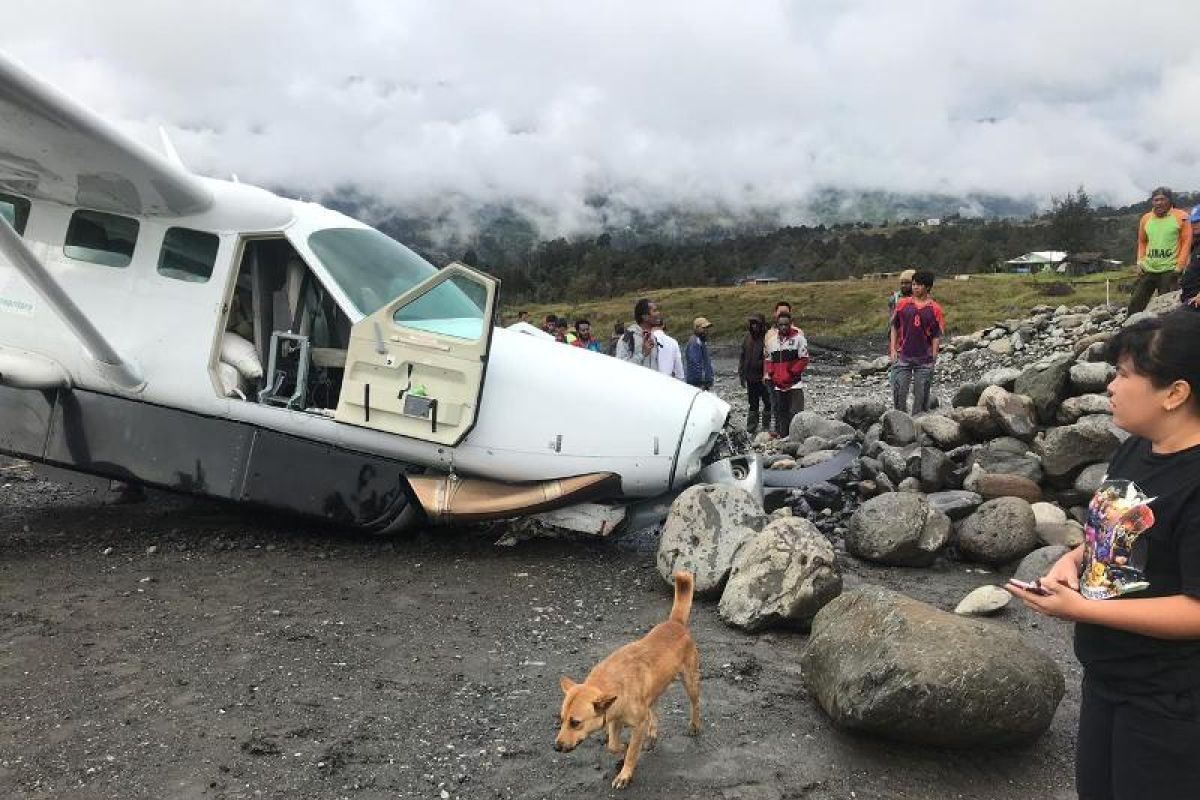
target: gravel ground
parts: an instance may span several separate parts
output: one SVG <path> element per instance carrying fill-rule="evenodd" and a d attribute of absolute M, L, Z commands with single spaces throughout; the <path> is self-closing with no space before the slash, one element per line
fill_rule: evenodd
<path fill-rule="evenodd" d="M 618 761 L 594 738 L 570 755 L 553 752 L 561 673 L 580 679 L 598 659 L 666 617 L 671 591 L 653 569 L 653 532 L 610 541 L 533 539 L 503 549 L 492 544 L 506 529 L 434 530 L 392 539 L 367 538 L 215 503 L 154 493 L 141 505 L 105 506 L 94 494 L 37 480 L 22 463 L 3 461 L 0 482 L 0 798 L 548 798 L 609 796 Z M 1070 627 L 1007 608 L 995 623 L 1013 627 L 1063 664 L 1069 690 L 1047 735 L 1030 747 L 1001 751 L 941 751 L 853 737 L 834 730 L 803 689 L 796 663 L 807 638 L 799 632 L 744 636 L 720 622 L 714 602 L 697 602 L 691 624 L 701 652 L 704 731 L 699 738 L 686 737 L 686 696 L 676 684 L 661 699 L 662 734 L 657 748 L 644 756 L 626 796 L 650 798 L 1072 798 L 1073 750 L 1078 711 L 1078 669 L 1070 654 Z M 950 610 L 969 589 L 999 579 L 944 560 L 930 569 L 879 568 L 847 558 L 845 584 L 880 583 Z M 838 401 L 831 368 L 828 383 L 814 371 L 814 406 Z M 738 387 L 728 376 L 717 389 Z"/>

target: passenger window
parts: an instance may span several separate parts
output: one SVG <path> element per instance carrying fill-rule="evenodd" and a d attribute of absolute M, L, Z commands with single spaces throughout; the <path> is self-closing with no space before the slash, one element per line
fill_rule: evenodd
<path fill-rule="evenodd" d="M 211 277 L 220 240 L 216 234 L 172 226 L 165 234 L 157 268 L 160 274 L 170 278 L 192 282 L 205 282 Z"/>
<path fill-rule="evenodd" d="M 126 217 L 88 210 L 79 210 L 72 215 L 67 232 L 64 247 L 65 255 L 73 259 L 113 267 L 127 267 L 131 262 L 139 229 L 138 220 Z"/>
<path fill-rule="evenodd" d="M 31 204 L 29 200 L 21 197 L 0 193 L 0 213 L 19 235 L 23 235 L 30 210 Z"/>
<path fill-rule="evenodd" d="M 395 323 L 402 326 L 467 340 L 478 340 L 483 334 L 484 311 L 487 303 L 487 288 L 464 275 L 454 275 L 397 310 L 393 317 Z"/>

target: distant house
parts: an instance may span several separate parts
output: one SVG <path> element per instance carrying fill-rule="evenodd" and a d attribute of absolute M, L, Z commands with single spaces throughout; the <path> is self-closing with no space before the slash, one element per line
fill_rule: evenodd
<path fill-rule="evenodd" d="M 779 282 L 780 278 L 753 276 L 736 279 L 735 286 L 760 285 L 771 284 Z"/>
<path fill-rule="evenodd" d="M 1003 262 L 1004 271 L 1013 273 L 1026 274 L 1038 272 L 1048 269 L 1055 269 L 1065 261 L 1068 254 L 1064 251 L 1034 251 Z"/>
<path fill-rule="evenodd" d="M 1071 275 L 1087 275 L 1121 268 L 1124 264 L 1118 260 L 1105 258 L 1104 252 L 1070 253 L 1057 268 L 1058 272 Z"/>

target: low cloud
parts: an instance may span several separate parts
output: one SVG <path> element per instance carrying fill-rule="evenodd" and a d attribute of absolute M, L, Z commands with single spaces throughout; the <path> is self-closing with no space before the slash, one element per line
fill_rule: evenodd
<path fill-rule="evenodd" d="M 981 193 L 1047 200 L 1081 184 L 1103 201 L 1132 203 L 1157 184 L 1200 187 L 1200 62 L 1189 0 L 1159 0 L 1151 17 L 1181 23 L 1147 25 L 1147 11 L 1123 0 L 1095 0 L 1087 4 L 918 0 L 733 4 L 708 0 L 591 3 L 353 2 L 283 6 L 266 0 L 103 3 L 45 0 L 27 5 L 0 36 L 4 51 L 151 145 L 164 124 L 188 165 L 204 173 L 320 194 L 351 184 L 399 206 L 515 204 L 536 211 L 545 233 L 570 232 L 595 225 L 599 196 L 618 208 L 706 207 L 732 214 L 775 209 L 795 217 L 816 189 L 962 195 Z"/>

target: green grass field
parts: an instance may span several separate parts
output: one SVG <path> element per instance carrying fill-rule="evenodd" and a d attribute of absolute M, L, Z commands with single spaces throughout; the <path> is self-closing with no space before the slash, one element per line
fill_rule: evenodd
<path fill-rule="evenodd" d="M 595 301 L 504 308 L 505 323 L 515 320 L 518 310 L 528 310 L 531 323 L 539 325 L 548 312 L 566 316 L 570 320 L 588 317 L 599 338 L 606 341 L 615 321 L 632 322 L 632 308 L 638 297 L 647 296 L 659 301 L 666 315 L 668 331 L 681 340 L 690 334 L 691 321 L 699 315 L 713 321 L 713 339 L 720 341 L 741 337 L 749 313 L 771 314 L 776 300 L 790 300 L 798 322 L 809 337 L 849 337 L 881 333 L 886 327 L 888 294 L 896 287 L 896 279 L 865 279 L 827 282 L 783 283 L 761 286 L 665 289 Z M 1006 319 L 1024 317 L 1037 305 L 1098 305 L 1106 301 L 1106 281 L 1110 281 L 1112 303 L 1123 304 L 1127 299 L 1127 290 L 1121 287 L 1133 278 L 1131 270 L 1071 278 L 1057 275 L 972 274 L 968 281 L 941 277 L 932 292 L 945 311 L 949 335 L 966 334 Z"/>

